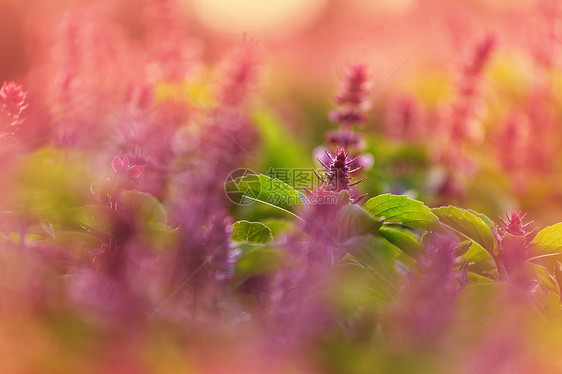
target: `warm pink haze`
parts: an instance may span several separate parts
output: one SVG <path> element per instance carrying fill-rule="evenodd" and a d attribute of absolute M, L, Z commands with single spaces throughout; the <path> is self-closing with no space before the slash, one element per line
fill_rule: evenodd
<path fill-rule="evenodd" d="M 556 0 L 352 0 L 117 0 L 0 0 L 0 374 L 67 374 L 255 373 L 292 374 L 461 373 L 561 373 L 559 347 L 562 342 L 562 28 L 562 5 Z"/>

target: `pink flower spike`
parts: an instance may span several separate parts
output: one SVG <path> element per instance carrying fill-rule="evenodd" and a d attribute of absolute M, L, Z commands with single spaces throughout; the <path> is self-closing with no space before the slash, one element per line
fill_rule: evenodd
<path fill-rule="evenodd" d="M 329 170 L 329 166 L 328 166 L 319 158 L 317 158 L 317 161 L 327 170 Z"/>
<path fill-rule="evenodd" d="M 517 236 L 525 237 L 526 238 L 531 235 L 535 232 L 536 228 L 532 230 L 525 229 L 535 221 L 523 223 L 524 218 L 526 217 L 527 213 L 522 214 L 522 212 L 512 211 L 509 215 L 506 211 L 506 220 L 499 216 L 501 222 L 504 227 L 497 226 L 497 234 L 499 235 L 498 239 L 501 241 L 505 235 L 505 233 L 509 233 L 510 235 Z"/>
<path fill-rule="evenodd" d="M 134 178 L 138 178 L 143 173 L 146 166 L 147 165 L 135 165 L 130 168 L 130 176 Z"/>
<path fill-rule="evenodd" d="M 359 196 L 352 198 L 351 202 L 352 204 L 356 204 L 358 203 L 365 198 L 368 194 L 369 193 L 364 193 L 366 194 L 363 194 Z"/>
<path fill-rule="evenodd" d="M 358 184 L 366 179 L 366 177 L 363 177 L 363 178 L 359 180 L 349 184 L 350 187 L 354 186 Z"/>
<path fill-rule="evenodd" d="M 4 82 L 0 90 L 0 113 L 2 116 L 1 122 L 5 122 L 5 125 L 10 126 L 14 126 L 19 125 L 22 121 L 20 117 L 22 112 L 28 106 L 25 102 L 27 93 L 24 92 L 22 86 L 12 82 Z"/>
<path fill-rule="evenodd" d="M 121 171 L 122 167 L 122 162 L 119 156 L 120 155 L 116 155 L 112 161 L 112 166 L 113 170 L 117 173 Z"/>
<path fill-rule="evenodd" d="M 365 113 L 370 109 L 369 96 L 371 89 L 371 83 L 370 81 L 371 75 L 366 65 L 360 64 L 354 64 L 349 66 L 346 70 L 335 95 L 334 100 L 338 107 L 330 112 L 329 116 L 332 121 L 339 124 L 343 127 L 347 129 L 349 125 L 357 124 L 361 125 L 365 123 L 367 119 Z M 349 144 L 345 144 L 347 147 Z"/>
<path fill-rule="evenodd" d="M 367 99 L 370 89 L 370 74 L 366 65 L 360 64 L 355 64 L 348 66 L 334 99 L 335 103 L 342 104 L 359 105 L 364 103 Z"/>
<path fill-rule="evenodd" d="M 115 173 L 119 174 L 123 174 L 131 178 L 139 178 L 144 171 L 146 165 L 131 165 L 127 156 L 125 155 L 122 160 L 117 154 L 112 161 L 112 167 Z"/>

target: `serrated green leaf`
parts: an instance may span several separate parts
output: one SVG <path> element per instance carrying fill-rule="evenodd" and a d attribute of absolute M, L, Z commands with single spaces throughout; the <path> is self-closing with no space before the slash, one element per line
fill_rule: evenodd
<path fill-rule="evenodd" d="M 260 174 L 249 174 L 227 183 L 226 187 L 229 193 L 239 192 L 241 199 L 256 201 L 275 207 L 294 215 L 294 212 L 304 204 L 298 192 L 291 186 L 278 179 L 272 178 L 266 175 Z"/>
<path fill-rule="evenodd" d="M 438 218 L 432 212 L 429 208 L 419 201 L 411 199 L 406 196 L 401 195 L 383 194 L 368 200 L 362 207 L 373 216 L 377 218 L 383 219 L 387 222 L 394 222 L 402 224 L 406 226 L 417 227 L 427 229 L 431 229 L 435 228 L 438 222 Z"/>
<path fill-rule="evenodd" d="M 367 270 L 374 272 L 385 278 L 389 285 L 395 281 L 397 276 L 396 261 L 399 257 L 401 252 L 394 246 L 390 243 L 383 239 L 372 235 L 363 235 L 351 239 L 341 244 L 348 253 L 352 254 L 351 258 Z"/>
<path fill-rule="evenodd" d="M 480 213 L 470 209 L 467 209 L 467 211 L 482 219 L 490 228 L 490 229 L 494 229 L 495 227 L 495 223 L 486 215 L 482 213 Z"/>
<path fill-rule="evenodd" d="M 495 268 L 495 264 L 492 260 L 491 256 L 481 245 L 476 242 L 471 240 L 471 244 L 469 250 L 462 255 L 462 258 L 470 263 L 469 267 L 470 271 L 480 273 L 489 272 Z"/>
<path fill-rule="evenodd" d="M 104 243 L 97 237 L 86 233 L 74 231 L 58 231 L 56 237 L 49 237 L 44 242 L 51 245 L 54 245 L 76 255 L 87 255 L 88 251 L 95 249 L 101 246 Z"/>
<path fill-rule="evenodd" d="M 562 251 L 562 223 L 559 223 L 549 226 L 538 232 L 532 241 L 531 245 L 536 252 L 536 253 L 541 255 L 546 254 L 554 253 Z"/>
<path fill-rule="evenodd" d="M 459 311 L 467 321 L 472 324 L 476 323 L 480 323 L 494 314 L 498 307 L 498 299 L 505 291 L 506 285 L 501 282 L 494 282 L 482 277 L 475 279 L 473 275 L 469 272 L 469 284 L 464 287 L 457 296 L 457 302 L 459 306 Z"/>
<path fill-rule="evenodd" d="M 309 160 L 310 156 L 302 142 L 302 137 L 295 136 L 293 132 L 288 130 L 289 127 L 277 115 L 266 109 L 261 108 L 252 113 L 252 122 L 257 128 L 260 134 L 260 142 L 263 146 L 262 153 L 257 159 L 261 166 L 269 168 L 292 168 L 296 169 L 311 166 L 313 165 L 303 165 L 303 160 Z"/>
<path fill-rule="evenodd" d="M 465 255 L 467 259 L 477 261 L 490 258 L 495 249 L 496 241 L 490 227 L 479 217 L 469 211 L 452 206 L 431 209 L 433 213 L 438 217 L 441 223 L 453 229 L 466 238 L 471 240 L 478 245 L 473 245 Z"/>
<path fill-rule="evenodd" d="M 261 248 L 253 248 L 243 254 L 237 262 L 235 266 L 235 275 L 239 277 L 246 277 L 266 273 L 276 269 L 282 264 L 283 258 L 282 254 L 279 250 L 271 248 Z"/>
<path fill-rule="evenodd" d="M 272 236 L 275 237 L 278 235 L 289 232 L 293 230 L 297 227 L 293 222 L 285 219 L 275 218 L 267 218 L 260 221 L 265 225 L 270 228 Z"/>
<path fill-rule="evenodd" d="M 382 220 L 377 220 L 361 207 L 355 204 L 351 204 L 343 207 L 338 213 L 337 221 L 339 230 L 338 237 L 342 240 L 346 240 L 353 237 L 370 233 L 375 233 L 382 226 Z"/>
<path fill-rule="evenodd" d="M 146 225 L 167 225 L 167 215 L 166 211 L 160 202 L 153 196 L 147 193 L 134 190 L 121 192 L 119 202 L 123 205 L 127 213 L 134 217 L 135 221 L 138 223 Z"/>
<path fill-rule="evenodd" d="M 418 237 L 412 232 L 407 229 L 396 226 L 385 225 L 378 230 L 379 235 L 395 246 L 409 255 L 414 256 L 421 252 L 422 248 L 422 245 Z"/>
<path fill-rule="evenodd" d="M 231 240 L 238 243 L 257 244 L 266 244 L 272 240 L 272 236 L 270 228 L 262 223 L 258 222 L 251 222 L 244 220 L 235 222 L 232 226 Z"/>
<path fill-rule="evenodd" d="M 547 268 L 541 265 L 529 263 L 528 265 L 530 269 L 532 269 L 535 275 L 536 279 L 540 280 L 543 286 L 550 290 L 554 292 L 559 293 L 558 285 L 554 277 L 550 273 Z"/>
<path fill-rule="evenodd" d="M 375 303 L 371 306 L 382 306 L 396 299 L 400 278 L 397 268 L 397 261 L 401 253 L 398 249 L 384 239 L 370 235 L 365 235 L 352 238 L 343 244 L 351 254 L 344 257 L 338 267 L 341 279 L 336 283 L 336 288 L 342 295 L 344 300 L 350 297 L 357 302 Z M 361 293 L 359 288 L 363 290 Z"/>
<path fill-rule="evenodd" d="M 85 206 L 73 209 L 71 211 L 73 222 L 81 228 L 94 235 L 98 236 L 107 236 L 112 237 L 116 234 L 115 230 L 120 227 L 125 227 L 128 223 L 128 219 L 123 214 L 108 207 L 99 205 L 85 205 Z"/>

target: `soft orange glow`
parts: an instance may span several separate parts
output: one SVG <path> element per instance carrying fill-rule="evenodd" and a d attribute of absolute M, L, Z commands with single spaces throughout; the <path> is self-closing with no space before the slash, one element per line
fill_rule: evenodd
<path fill-rule="evenodd" d="M 286 36 L 312 23 L 320 15 L 326 4 L 326 0 L 286 0 L 282 1 L 244 0 L 192 0 L 192 9 L 206 26 L 218 31 L 229 33 L 241 33 L 245 32 L 259 34 L 260 37 L 264 36 L 273 37 Z M 190 1 L 184 0 L 185 4 Z"/>

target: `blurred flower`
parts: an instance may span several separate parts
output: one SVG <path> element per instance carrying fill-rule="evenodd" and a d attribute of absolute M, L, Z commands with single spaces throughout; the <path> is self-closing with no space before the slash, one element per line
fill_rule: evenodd
<path fill-rule="evenodd" d="M 384 121 L 385 133 L 389 138 L 413 141 L 420 141 L 424 140 L 426 134 L 424 131 L 425 117 L 420 102 L 414 97 L 405 95 L 394 98 L 389 104 Z"/>
<path fill-rule="evenodd" d="M 514 112 L 507 119 L 497 139 L 498 157 L 504 169 L 509 173 L 516 172 L 525 166 L 527 161 L 529 142 L 530 129 L 528 120 L 522 113 Z"/>
<path fill-rule="evenodd" d="M 370 74 L 365 64 L 353 64 L 348 67 L 333 100 L 341 106 L 330 112 L 330 119 L 340 125 L 339 129 L 326 132 L 325 139 L 329 148 L 336 149 L 336 155 L 339 148 L 348 150 L 348 157 L 350 152 L 361 152 L 365 146 L 363 135 L 353 131 L 352 124 L 364 124 L 366 120 L 365 112 L 370 108 L 369 97 L 371 87 L 370 80 Z M 362 154 L 350 161 L 345 166 L 349 171 L 340 170 L 341 173 L 353 172 L 370 168 L 373 164 L 374 158 L 369 154 Z M 318 147 L 314 153 L 315 159 L 327 169 L 334 161 L 328 151 L 322 147 Z M 357 195 L 357 193 L 348 188 L 349 183 L 345 182 L 341 187 Z M 335 190 L 341 190 L 337 185 L 337 178 L 335 178 Z M 364 195 L 352 200 L 357 203 Z"/>
<path fill-rule="evenodd" d="M 338 241 L 339 224 L 335 218 L 342 208 L 350 203 L 345 194 L 327 190 L 319 190 L 314 193 L 316 199 L 303 207 L 299 214 L 302 220 L 299 224 L 300 230 L 288 235 L 281 244 L 285 253 L 283 266 L 273 276 L 268 289 L 268 296 L 265 317 L 267 328 L 272 331 L 271 343 L 295 349 L 305 346 L 311 339 L 315 339 L 333 323 L 329 309 L 322 297 L 322 292 L 329 283 L 334 267 L 343 256 L 347 254 L 346 247 Z"/>
<path fill-rule="evenodd" d="M 461 68 L 459 80 L 457 84 L 457 97 L 451 104 L 441 106 L 438 111 L 439 121 L 438 132 L 435 137 L 433 154 L 434 162 L 446 168 L 441 186 L 437 188 L 438 200 L 445 204 L 450 202 L 450 198 L 458 199 L 463 198 L 465 186 L 461 181 L 466 179 L 477 170 L 473 159 L 468 151 L 470 147 L 481 143 L 485 137 L 484 128 L 481 120 L 486 107 L 479 91 L 485 66 L 489 61 L 496 44 L 494 35 L 487 35 L 479 39 L 473 47 L 470 56 Z"/>
<path fill-rule="evenodd" d="M 260 58 L 257 44 L 251 41 L 245 41 L 239 46 L 226 55 L 219 67 L 220 72 L 219 76 L 218 89 L 216 94 L 218 101 L 224 105 L 233 106 L 239 106 L 249 98 L 251 92 L 259 81 L 260 65 Z"/>
<path fill-rule="evenodd" d="M 334 97 L 334 101 L 341 106 L 331 111 L 330 116 L 331 120 L 345 127 L 352 124 L 364 124 L 366 120 L 365 113 L 370 107 L 368 100 L 371 88 L 370 78 L 370 74 L 366 65 L 360 64 L 353 64 L 348 67 L 337 91 Z"/>
<path fill-rule="evenodd" d="M 26 101 L 26 94 L 23 90 L 22 86 L 12 82 L 4 82 L 0 90 L 0 125 L 3 131 L 13 132 L 13 127 L 22 123 L 21 115 L 23 111 L 27 106 Z"/>
<path fill-rule="evenodd" d="M 150 108 L 154 101 L 154 88 L 146 84 L 130 84 L 129 88 L 126 93 L 126 97 L 125 101 L 128 108 L 133 114 L 144 113 Z"/>
<path fill-rule="evenodd" d="M 341 147 L 347 149 L 361 150 L 364 146 L 363 136 L 350 130 L 346 129 L 339 129 L 335 130 L 326 132 L 325 137 L 326 142 L 329 146 L 334 147 Z"/>
<path fill-rule="evenodd" d="M 514 211 L 510 215 L 506 214 L 506 220 L 500 217 L 501 224 L 496 224 L 496 229 L 494 233 L 497 239 L 499 246 L 498 252 L 495 257 L 496 262 L 501 279 L 509 280 L 520 285 L 532 288 L 536 286 L 537 282 L 529 278 L 525 266 L 526 261 L 531 257 L 529 245 L 533 235 L 535 234 L 535 229 L 529 230 L 528 227 L 534 221 L 524 223 L 525 214 Z"/>
<path fill-rule="evenodd" d="M 480 99 L 478 90 L 481 83 L 481 76 L 486 65 L 489 61 L 492 53 L 496 45 L 496 38 L 492 35 L 486 35 L 477 41 L 473 48 L 471 56 L 461 70 L 461 75 L 457 84 L 458 97 L 456 101 L 452 106 L 449 115 L 451 138 L 455 141 L 462 141 L 469 140 L 478 142 L 482 140 L 483 136 L 483 129 L 478 117 L 484 105 Z"/>
<path fill-rule="evenodd" d="M 420 260 L 420 266 L 417 272 L 412 271 L 408 274 L 405 284 L 401 290 L 399 300 L 402 310 L 392 309 L 398 315 L 389 317 L 397 334 L 398 341 L 423 340 L 438 338 L 452 319 L 454 310 L 454 299 L 465 283 L 463 272 L 455 269 L 455 256 L 456 244 L 452 238 L 439 234 L 432 234 L 425 239 L 424 251 Z"/>
<path fill-rule="evenodd" d="M 112 167 L 115 173 L 126 176 L 130 178 L 139 178 L 145 169 L 146 165 L 131 165 L 127 156 L 125 154 L 122 160 L 119 155 L 116 155 L 112 162 Z"/>
<path fill-rule="evenodd" d="M 115 24 L 107 21 L 107 15 L 101 6 L 74 6 L 54 23 L 47 25 L 55 31 L 41 34 L 41 44 L 47 46 L 40 54 L 43 64 L 37 79 L 46 86 L 44 97 L 53 121 L 53 134 L 55 144 L 60 146 L 93 147 L 105 138 L 112 127 L 123 126 L 113 117 L 122 107 L 122 99 L 129 88 L 127 83 L 138 80 L 144 73 L 145 68 L 144 61 Z"/>
<path fill-rule="evenodd" d="M 430 186 L 432 183 L 436 187 L 435 192 L 438 197 L 438 205 L 445 205 L 453 201 L 461 201 L 466 197 L 467 193 L 464 181 L 462 177 L 462 174 L 454 170 L 454 168 L 449 166 L 448 168 L 444 168 L 436 171 L 433 176 L 435 180 L 430 180 Z"/>
<path fill-rule="evenodd" d="M 236 257 L 232 250 L 230 243 L 231 226 L 234 220 L 225 212 L 221 212 L 212 216 L 206 228 L 203 236 L 202 243 L 205 248 L 207 253 L 205 261 L 205 269 L 214 280 L 221 281 L 228 280 L 232 275 L 236 261 Z"/>
<path fill-rule="evenodd" d="M 544 368 L 545 362 L 532 362 L 537 359 L 532 355 L 526 341 L 525 335 L 521 332 L 522 328 L 518 324 L 509 326 L 505 321 L 500 321 L 491 329 L 485 332 L 485 336 L 479 342 L 479 344 L 472 347 L 473 352 L 469 352 L 466 363 L 462 372 L 468 374 L 491 373 L 497 373 L 524 374 L 536 372 L 550 372 Z"/>
<path fill-rule="evenodd" d="M 145 169 L 146 165 L 131 165 L 127 154 L 122 158 L 117 154 L 112 161 L 113 174 L 106 177 L 102 184 L 94 183 L 90 186 L 91 192 L 98 197 L 97 199 L 107 204 L 114 210 L 119 210 L 120 206 L 117 202 L 120 193 L 123 189 L 130 190 L 137 188 L 139 180 Z"/>
<path fill-rule="evenodd" d="M 151 64 L 149 71 L 149 78 L 156 81 L 163 79 L 170 79 L 168 73 L 175 79 L 180 81 L 190 75 L 196 73 L 199 68 L 200 62 L 199 60 L 203 50 L 203 46 L 200 41 L 186 36 L 183 32 L 182 11 L 179 0 L 148 0 L 144 9 L 145 15 L 145 21 L 148 26 L 147 33 L 148 31 L 147 39 L 151 53 L 158 62 L 158 64 Z M 163 66 L 166 71 L 160 68 L 159 64 Z"/>
<path fill-rule="evenodd" d="M 491 54 L 496 47 L 497 42 L 495 36 L 491 34 L 487 34 L 477 41 L 472 51 L 472 55 L 464 66 L 463 70 L 464 78 L 460 85 L 461 93 L 466 94 L 473 94 L 475 90 L 463 90 L 462 88 L 474 87 L 474 81 L 470 82 L 471 77 L 473 79 L 482 74 L 485 66 L 488 62 Z"/>

